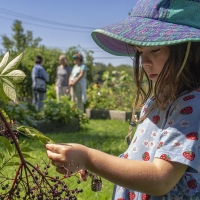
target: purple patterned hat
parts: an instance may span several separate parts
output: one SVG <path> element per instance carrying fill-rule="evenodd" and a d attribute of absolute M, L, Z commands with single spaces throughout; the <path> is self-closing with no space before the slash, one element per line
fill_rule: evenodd
<path fill-rule="evenodd" d="M 103 49 L 109 53 L 116 55 L 123 56 L 127 56 L 134 55 L 135 51 L 132 47 L 131 49 L 129 44 L 133 45 L 144 46 L 149 46 L 170 45 L 185 42 L 194 41 L 200 41 L 200 0 L 139 0 L 136 5 L 132 10 L 130 16 L 122 21 L 112 24 L 101 29 L 98 29 L 92 32 L 92 37 L 97 44 Z"/>

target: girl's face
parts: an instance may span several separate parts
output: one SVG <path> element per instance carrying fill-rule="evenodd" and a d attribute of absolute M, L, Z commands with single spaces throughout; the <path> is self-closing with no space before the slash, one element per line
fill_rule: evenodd
<path fill-rule="evenodd" d="M 140 54 L 141 58 L 141 63 L 146 73 L 150 80 L 151 80 L 154 82 L 156 82 L 158 78 L 158 77 L 162 70 L 169 56 L 169 48 L 166 46 L 162 46 L 146 47 L 136 46 L 137 49 Z"/>

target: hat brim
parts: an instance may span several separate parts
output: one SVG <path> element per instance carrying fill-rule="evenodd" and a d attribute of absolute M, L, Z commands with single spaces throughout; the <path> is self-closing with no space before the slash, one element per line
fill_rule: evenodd
<path fill-rule="evenodd" d="M 133 17 L 131 16 L 126 19 L 122 21 L 112 24 L 101 29 L 94 30 L 92 33 L 92 37 L 99 47 L 111 54 L 121 56 L 134 56 L 136 50 L 130 45 L 139 46 L 157 46 L 170 45 L 192 41 L 190 42 L 200 41 L 200 29 L 198 29 L 182 25 L 169 23 L 167 22 L 146 18 L 138 17 Z"/>

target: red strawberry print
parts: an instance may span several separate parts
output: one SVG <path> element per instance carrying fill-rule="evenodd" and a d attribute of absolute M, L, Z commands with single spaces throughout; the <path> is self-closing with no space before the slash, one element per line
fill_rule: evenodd
<path fill-rule="evenodd" d="M 150 200 L 151 199 L 151 195 L 143 194 L 142 195 L 142 199 L 140 200 Z"/>
<path fill-rule="evenodd" d="M 186 101 L 190 100 L 196 97 L 194 96 L 196 95 L 189 95 L 185 97 L 184 96 L 183 100 Z"/>
<path fill-rule="evenodd" d="M 171 161 L 171 157 L 170 156 L 166 154 L 163 154 L 159 157 L 162 159 L 167 161 Z"/>
<path fill-rule="evenodd" d="M 135 193 L 131 192 L 128 193 L 129 200 L 134 200 L 136 196 Z"/>
<path fill-rule="evenodd" d="M 183 108 L 180 112 L 180 114 L 187 115 L 187 114 L 191 114 L 193 112 L 193 108 L 190 106 Z"/>
<path fill-rule="evenodd" d="M 163 142 L 160 142 L 158 145 L 157 149 L 159 149 L 163 146 Z"/>
<path fill-rule="evenodd" d="M 126 200 L 123 198 L 119 198 L 116 200 Z"/>
<path fill-rule="evenodd" d="M 187 159 L 191 161 L 194 160 L 195 156 L 195 153 L 191 151 L 186 151 L 181 154 Z"/>
<path fill-rule="evenodd" d="M 156 116 L 153 116 L 153 122 L 154 124 L 158 124 L 159 120 L 160 122 L 160 117 L 158 115 L 154 115 Z"/>
<path fill-rule="evenodd" d="M 187 184 L 190 189 L 195 189 L 197 186 L 197 181 L 194 179 L 193 179 L 189 181 L 188 180 Z"/>
<path fill-rule="evenodd" d="M 142 159 L 145 161 L 146 161 L 150 160 L 150 156 L 148 152 L 146 152 L 142 155 Z"/>
<path fill-rule="evenodd" d="M 198 138 L 199 136 L 197 132 L 191 132 L 192 133 L 188 133 L 186 136 L 187 139 L 192 140 L 198 140 Z"/>
<path fill-rule="evenodd" d="M 125 153 L 123 157 L 126 159 L 128 158 L 128 153 L 126 153 L 126 155 Z"/>
<path fill-rule="evenodd" d="M 136 142 L 137 138 L 138 137 L 136 137 L 133 142 L 134 144 Z"/>

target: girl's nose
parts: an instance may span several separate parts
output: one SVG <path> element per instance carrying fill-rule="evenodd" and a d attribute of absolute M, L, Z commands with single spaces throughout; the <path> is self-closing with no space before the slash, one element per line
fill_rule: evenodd
<path fill-rule="evenodd" d="M 150 57 L 146 55 L 142 55 L 141 58 L 141 63 L 143 67 L 147 66 L 151 66 L 152 64 L 152 62 L 150 58 L 148 58 Z"/>

